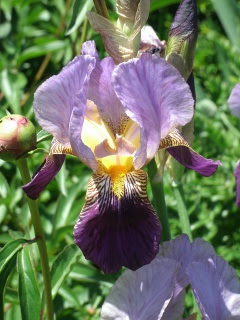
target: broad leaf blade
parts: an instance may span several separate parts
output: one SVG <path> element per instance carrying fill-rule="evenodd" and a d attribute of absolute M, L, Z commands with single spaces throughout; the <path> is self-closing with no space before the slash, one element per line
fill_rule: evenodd
<path fill-rule="evenodd" d="M 4 301 L 3 303 L 4 297 L 4 291 L 7 280 L 10 274 L 14 268 L 16 264 L 16 262 L 17 252 L 22 249 L 22 245 L 28 241 L 24 239 L 18 239 L 10 242 L 1 249 L 0 254 L 0 319 L 4 319 Z"/>
<path fill-rule="evenodd" d="M 92 9 L 93 5 L 93 1 L 91 0 L 81 1 L 83 0 L 76 0 L 74 4 L 72 18 L 70 24 L 66 33 L 66 35 L 69 35 L 77 29 L 81 25 L 83 21 L 86 16 L 86 13 Z"/>
<path fill-rule="evenodd" d="M 51 271 L 52 294 L 53 297 L 55 297 L 61 285 L 70 272 L 72 268 L 72 266 L 76 263 L 77 259 L 81 254 L 81 252 L 75 244 L 73 244 L 65 247 L 63 250 L 57 257 L 53 263 Z"/>
<path fill-rule="evenodd" d="M 36 277 L 31 260 L 28 245 L 18 254 L 18 262 L 19 284 L 19 294 L 22 319 L 26 320 L 30 320 L 34 319 L 38 320 L 40 319 L 41 305 L 41 301 L 39 289 L 37 283 Z"/>

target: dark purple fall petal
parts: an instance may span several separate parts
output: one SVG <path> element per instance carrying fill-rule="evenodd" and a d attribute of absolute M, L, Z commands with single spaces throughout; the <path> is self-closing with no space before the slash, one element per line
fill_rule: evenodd
<path fill-rule="evenodd" d="M 236 184 L 236 204 L 239 208 L 240 206 L 240 159 L 237 163 L 234 173 Z"/>
<path fill-rule="evenodd" d="M 40 194 L 44 189 L 53 179 L 60 170 L 63 164 L 65 159 L 65 155 L 63 154 L 58 154 L 54 155 L 49 155 L 47 156 L 42 164 L 34 175 L 32 181 L 22 187 L 22 188 L 29 198 L 34 199 L 34 200 L 38 198 Z"/>
<path fill-rule="evenodd" d="M 107 175 L 93 175 L 88 186 L 86 201 L 85 205 L 75 226 L 74 231 L 75 242 L 80 248 L 86 258 L 90 260 L 99 267 L 106 273 L 116 272 L 123 266 L 135 270 L 151 262 L 157 254 L 159 246 L 161 230 L 161 226 L 153 207 L 148 200 L 146 192 L 147 176 L 145 172 L 139 170 L 126 174 L 124 185 L 124 195 L 120 199 L 111 191 L 111 178 Z"/>
<path fill-rule="evenodd" d="M 185 146 L 174 146 L 176 147 L 171 147 L 166 150 L 170 153 L 171 157 L 172 156 L 179 162 L 186 167 L 190 169 L 194 170 L 202 175 L 207 177 L 213 175 L 216 171 L 218 167 L 222 163 L 219 161 L 214 161 L 210 159 L 207 159 L 203 157 L 194 151 L 190 148 Z"/>
<path fill-rule="evenodd" d="M 215 255 L 208 259 L 208 261 L 202 262 L 194 262 L 189 266 L 187 271 L 194 294 L 200 309 L 203 316 L 203 320 L 236 320 L 240 319 L 240 283 L 234 269 L 228 265 L 228 263 L 221 258 Z"/>

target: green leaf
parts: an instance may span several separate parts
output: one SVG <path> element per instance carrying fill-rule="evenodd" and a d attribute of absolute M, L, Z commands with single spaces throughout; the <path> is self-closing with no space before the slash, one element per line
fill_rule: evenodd
<path fill-rule="evenodd" d="M 40 319 L 41 305 L 41 301 L 40 294 L 34 270 L 29 251 L 29 247 L 27 245 L 18 255 L 18 262 L 19 284 L 19 294 L 22 319 L 26 320 L 30 320 L 34 319 L 38 320 Z"/>
<path fill-rule="evenodd" d="M 240 44 L 240 27 L 239 12 L 236 1 L 234 0 L 211 0 L 225 31 L 232 43 L 238 47 Z"/>
<path fill-rule="evenodd" d="M 9 185 L 6 178 L 5 178 L 1 172 L 0 173 L 0 197 L 2 198 L 6 198 L 8 194 L 10 189 L 9 186 Z"/>
<path fill-rule="evenodd" d="M 72 266 L 76 263 L 77 259 L 81 254 L 81 252 L 78 247 L 74 244 L 65 247 L 63 250 L 57 257 L 54 261 L 51 270 L 51 275 L 52 293 L 53 297 L 55 297 L 61 285 L 70 272 L 72 268 Z"/>
<path fill-rule="evenodd" d="M 157 0 L 153 0 L 151 3 L 150 10 L 150 12 L 153 12 L 161 8 L 163 8 L 173 4 L 180 3 L 180 0 L 160 0 L 162 1 Z"/>
<path fill-rule="evenodd" d="M 52 136 L 52 135 L 45 131 L 46 130 L 41 130 L 37 135 L 37 143 L 39 143 L 46 140 L 50 140 Z"/>
<path fill-rule="evenodd" d="M 93 5 L 93 1 L 91 0 L 81 1 L 83 0 L 75 0 L 75 2 L 73 8 L 73 13 L 72 18 L 67 31 L 65 35 L 69 35 L 73 32 L 78 28 L 79 28 L 83 21 L 86 16 L 86 13 L 92 9 Z"/>
<path fill-rule="evenodd" d="M 4 319 L 4 289 L 8 278 L 10 274 L 16 265 L 16 259 L 18 251 L 22 249 L 22 245 L 28 241 L 24 239 L 18 239 L 10 242 L 1 249 L 0 254 L 0 319 Z"/>
<path fill-rule="evenodd" d="M 62 195 L 65 195 L 63 196 L 67 197 L 66 182 L 67 178 L 66 173 L 66 162 L 64 162 L 62 167 L 57 176 L 56 175 L 56 180 L 60 191 Z"/>
<path fill-rule="evenodd" d="M 55 41 L 50 42 L 42 44 L 41 44 L 28 48 L 22 52 L 20 58 L 19 56 L 18 63 L 19 65 L 23 62 L 30 59 L 44 55 L 51 52 L 65 48 L 69 43 L 70 42 L 66 41 L 57 40 Z"/>

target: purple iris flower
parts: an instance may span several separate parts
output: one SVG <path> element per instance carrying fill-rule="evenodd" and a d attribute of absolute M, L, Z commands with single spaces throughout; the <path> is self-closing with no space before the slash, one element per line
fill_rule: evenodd
<path fill-rule="evenodd" d="M 199 238 L 195 240 L 191 243 L 186 235 L 182 235 L 173 240 L 163 243 L 157 256 L 150 264 L 141 268 L 134 272 L 127 270 L 121 275 L 110 291 L 110 293 L 103 305 L 101 315 L 101 320 L 178 320 L 182 319 L 184 309 L 185 289 L 190 284 L 204 320 L 240 320 L 240 283 L 233 268 L 228 265 L 221 257 L 217 256 L 212 246 L 203 240 Z"/>
<path fill-rule="evenodd" d="M 192 119 L 194 102 L 189 87 L 176 69 L 163 59 L 147 53 L 116 66 L 110 56 L 100 61 L 93 40 L 83 44 L 82 55 L 78 56 L 57 75 L 50 78 L 39 87 L 34 96 L 34 111 L 39 124 L 54 137 L 48 156 L 33 178 L 31 182 L 22 188 L 30 198 L 36 199 L 44 188 L 54 177 L 60 169 L 67 154 L 75 155 L 94 172 L 89 181 L 85 203 L 74 229 L 75 243 L 79 246 L 86 258 L 92 261 L 106 273 L 115 272 L 124 265 L 133 270 L 151 262 L 158 252 L 161 232 L 161 226 L 155 211 L 147 197 L 147 173 L 140 169 L 153 158 L 159 149 L 166 149 L 179 161 L 186 166 L 206 176 L 213 174 L 217 170 L 218 163 L 203 158 L 192 150 L 176 128 L 183 126 Z"/>
<path fill-rule="evenodd" d="M 231 113 L 240 119 L 240 83 L 238 83 L 234 88 L 232 91 L 230 96 L 228 100 L 228 103 Z M 240 206 L 240 160 L 239 160 L 236 165 L 235 172 L 234 172 L 236 184 L 236 204 L 239 208 Z"/>

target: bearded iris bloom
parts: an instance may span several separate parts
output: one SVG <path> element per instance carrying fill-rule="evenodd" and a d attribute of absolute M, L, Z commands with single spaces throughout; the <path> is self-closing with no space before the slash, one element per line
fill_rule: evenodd
<path fill-rule="evenodd" d="M 161 232 L 161 226 L 154 209 L 148 199 L 146 191 L 147 183 L 147 173 L 140 169 L 149 162 L 160 148 L 165 148 L 179 161 L 186 166 L 206 176 L 213 174 L 217 170 L 218 162 L 205 159 L 192 150 L 176 128 L 184 125 L 192 119 L 194 102 L 189 87 L 176 69 L 161 58 L 145 53 L 139 58 L 132 59 L 116 66 L 110 56 L 100 61 L 93 40 L 83 44 L 82 54 L 69 63 L 58 75 L 50 78 L 39 87 L 34 96 L 34 111 L 39 124 L 54 137 L 48 156 L 33 178 L 32 182 L 22 187 L 29 197 L 35 199 L 61 168 L 66 154 L 75 155 L 94 172 L 88 184 L 86 201 L 74 229 L 75 243 L 79 246 L 86 258 L 91 260 L 106 273 L 115 272 L 123 266 L 135 270 L 143 265 L 150 263 L 158 251 Z"/>
<path fill-rule="evenodd" d="M 190 285 L 192 289 L 202 315 L 202 320 L 235 320 L 240 319 L 240 283 L 234 269 L 225 261 L 215 253 L 214 248 L 207 242 L 199 238 L 195 239 L 192 244 L 189 240 L 187 235 L 183 234 L 175 239 L 164 243 L 160 247 L 159 253 L 156 257 L 150 264 L 139 269 L 135 272 L 127 270 L 122 274 L 110 290 L 110 293 L 103 305 L 101 312 L 101 320 L 145 320 L 149 319 L 154 320 L 178 320 L 182 319 L 185 299 L 186 287 Z"/>

